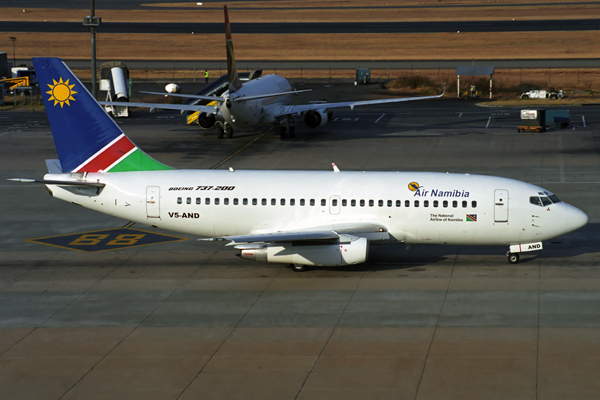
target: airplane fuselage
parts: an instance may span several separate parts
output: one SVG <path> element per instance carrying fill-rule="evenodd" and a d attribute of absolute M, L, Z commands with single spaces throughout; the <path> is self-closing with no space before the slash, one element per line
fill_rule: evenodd
<path fill-rule="evenodd" d="M 390 237 L 373 239 L 411 244 L 506 245 L 545 241 L 584 226 L 588 217 L 576 208 L 560 201 L 539 186 L 500 177 L 419 172 L 226 171 L 197 170 L 97 173 L 87 173 L 86 181 L 100 181 L 107 185 L 99 194 L 52 185 L 47 185 L 55 197 L 110 215 L 172 231 L 205 237 L 213 237 L 284 231 L 295 231 L 322 226 L 363 223 L 373 223 L 384 227 Z M 49 174 L 44 177 L 49 180 L 74 180 L 71 174 Z"/>
<path fill-rule="evenodd" d="M 261 125 L 274 124 L 274 110 L 284 104 L 289 104 L 292 94 L 257 99 L 253 100 L 241 101 L 244 97 L 260 96 L 280 93 L 291 92 L 293 89 L 290 83 L 283 77 L 276 75 L 266 75 L 245 83 L 239 90 L 233 93 L 225 92 L 222 96 L 228 99 L 220 107 L 220 111 L 224 121 L 236 128 L 251 128 Z"/>

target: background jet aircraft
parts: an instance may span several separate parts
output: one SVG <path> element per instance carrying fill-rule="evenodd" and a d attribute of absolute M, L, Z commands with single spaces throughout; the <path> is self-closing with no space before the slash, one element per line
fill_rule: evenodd
<path fill-rule="evenodd" d="M 219 138 L 225 137 L 232 138 L 234 129 L 243 128 L 253 128 L 263 126 L 279 126 L 281 138 L 296 136 L 293 116 L 301 116 L 305 124 L 311 128 L 321 127 L 327 123 L 331 115 L 329 111 L 334 108 L 350 107 L 352 110 L 356 106 L 401 102 L 430 99 L 442 97 L 445 92 L 440 95 L 429 96 L 329 103 L 324 102 L 302 105 L 290 105 L 291 96 L 308 90 L 295 90 L 288 80 L 278 75 L 267 75 L 249 81 L 242 85 L 237 72 L 227 6 L 224 6 L 226 34 L 227 59 L 229 83 L 229 89 L 220 96 L 198 96 L 192 95 L 144 92 L 147 93 L 215 101 L 215 106 L 206 106 L 144 103 L 129 103 L 129 106 L 139 107 L 171 109 L 200 112 L 199 119 L 201 126 L 208 129 L 216 126 Z M 101 104 L 113 104 L 110 102 L 101 102 Z"/>
<path fill-rule="evenodd" d="M 60 59 L 35 57 L 33 61 L 41 87 L 51 88 L 42 94 L 60 161 L 47 164 L 52 168 L 43 180 L 13 179 L 19 181 L 44 183 L 52 196 L 96 211 L 155 227 L 229 242 L 239 250 L 242 259 L 290 264 L 298 271 L 310 266 L 338 266 L 363 263 L 368 260 L 369 244 L 374 243 L 477 245 L 503 245 L 508 247 L 508 260 L 513 263 L 519 262 L 519 253 L 542 250 L 542 242 L 580 228 L 588 222 L 587 214 L 561 201 L 553 194 L 535 185 L 500 177 L 424 172 L 378 172 L 300 171 L 175 170 L 153 159 L 137 147 L 105 112 L 72 72 Z"/>

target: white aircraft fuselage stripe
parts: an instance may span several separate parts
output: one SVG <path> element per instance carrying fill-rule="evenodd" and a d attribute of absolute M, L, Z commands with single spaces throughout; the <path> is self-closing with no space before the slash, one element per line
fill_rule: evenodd
<path fill-rule="evenodd" d="M 563 202 L 542 207 L 531 204 L 529 198 L 545 191 L 541 187 L 500 177 L 422 172 L 340 172 L 302 171 L 243 171 L 177 170 L 171 171 L 104 173 L 89 173 L 87 179 L 93 181 L 98 180 L 107 185 L 98 196 L 83 196 L 53 185 L 49 185 L 54 196 L 107 214 L 169 230 L 205 237 L 212 237 L 305 230 L 330 224 L 360 224 L 371 223 L 385 226 L 394 239 L 409 243 L 495 245 L 505 245 L 536 242 L 550 239 L 580 227 L 575 220 L 586 214 Z M 146 189 L 149 185 L 160 187 L 160 218 L 147 218 L 146 213 Z M 496 222 L 494 218 L 496 204 L 495 193 L 499 189 L 507 190 L 509 195 L 507 200 L 508 222 Z M 346 205 L 340 204 L 335 208 L 340 213 L 332 213 L 330 203 L 332 196 L 339 196 L 340 202 L 346 199 Z M 63 180 L 73 179 L 67 174 L 47 174 L 44 179 Z M 408 184 L 416 181 L 419 190 L 411 191 Z M 242 205 L 243 199 L 248 199 L 248 205 Z M 201 198 L 201 204 L 196 204 L 196 198 Z M 310 199 L 315 199 L 315 205 L 310 205 Z M 210 198 L 210 205 L 206 205 L 206 198 Z M 388 207 L 388 200 L 392 200 L 392 207 Z M 252 204 L 252 199 L 257 199 L 257 205 Z M 356 200 L 356 206 L 351 205 L 351 200 Z M 302 198 L 306 205 L 299 205 Z M 290 206 L 291 198 L 296 202 Z M 220 204 L 214 204 L 218 197 Z"/>

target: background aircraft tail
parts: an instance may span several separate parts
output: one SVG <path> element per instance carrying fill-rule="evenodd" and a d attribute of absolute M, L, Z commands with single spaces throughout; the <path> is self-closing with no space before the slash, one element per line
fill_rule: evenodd
<path fill-rule="evenodd" d="M 85 87 L 61 59 L 55 58 L 32 58 L 33 63 L 44 102 L 61 167 L 63 172 L 116 172 L 172 169 L 150 157 L 139 149 L 123 132 L 92 96 Z"/>
<path fill-rule="evenodd" d="M 229 84 L 229 93 L 233 93 L 241 87 L 241 83 L 239 79 L 237 71 L 233 44 L 231 36 L 231 29 L 228 14 L 227 6 L 224 6 L 226 37 L 227 61 Z"/>

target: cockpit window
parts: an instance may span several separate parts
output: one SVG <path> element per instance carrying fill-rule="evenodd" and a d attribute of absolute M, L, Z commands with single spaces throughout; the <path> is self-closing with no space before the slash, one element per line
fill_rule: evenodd
<path fill-rule="evenodd" d="M 557 196 L 548 194 L 548 196 L 540 195 L 539 197 L 537 196 L 531 196 L 530 199 L 530 203 L 537 206 L 543 207 L 556 203 L 560 202 L 560 201 Z"/>
<path fill-rule="evenodd" d="M 531 196 L 530 199 L 530 203 L 537 206 L 542 206 L 542 204 L 539 197 L 535 196 Z"/>
<path fill-rule="evenodd" d="M 555 195 L 550 195 L 549 198 L 553 203 L 557 203 L 562 201 Z"/>

